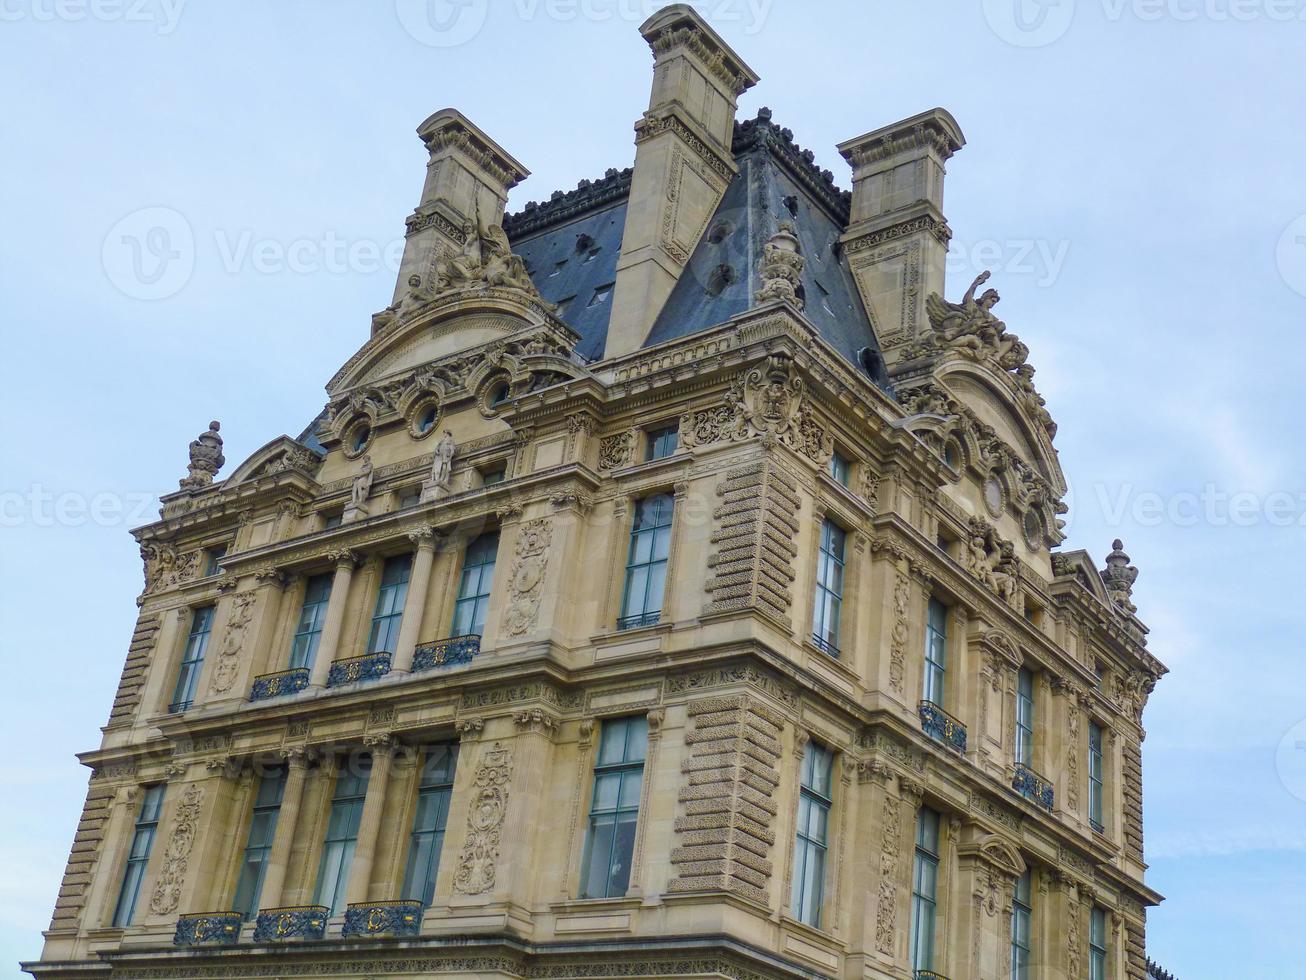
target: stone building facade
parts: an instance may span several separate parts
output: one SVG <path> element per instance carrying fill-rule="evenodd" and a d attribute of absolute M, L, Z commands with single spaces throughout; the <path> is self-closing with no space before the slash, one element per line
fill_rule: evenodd
<path fill-rule="evenodd" d="M 992 311 L 998 294 L 977 281 L 957 303 L 945 298 L 944 167 L 965 140 L 949 113 L 936 109 L 842 143 L 853 186 L 845 193 L 768 113 L 737 122 L 735 101 L 758 77 L 692 9 L 676 4 L 641 27 L 655 57 L 651 102 L 636 126 L 635 165 L 505 216 L 524 166 L 459 112 L 444 109 L 418 128 L 430 156 L 392 304 L 372 319 L 370 336 L 329 382 L 326 408 L 299 438 L 278 437 L 226 474 L 217 422 L 190 444 L 190 468 L 154 523 L 138 530 L 146 586 L 101 747 L 80 757 L 92 775 L 41 961 L 24 965 L 37 978 L 794 976 L 1144 980 L 1145 911 L 1161 898 L 1144 883 L 1141 759 L 1143 705 L 1164 668 L 1150 653 L 1130 595 L 1137 573 L 1117 541 L 1104 565 L 1059 548 L 1066 487 L 1026 348 Z"/>

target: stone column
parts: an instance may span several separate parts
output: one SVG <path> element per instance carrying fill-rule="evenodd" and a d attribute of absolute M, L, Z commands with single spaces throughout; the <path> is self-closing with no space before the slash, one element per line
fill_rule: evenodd
<path fill-rule="evenodd" d="M 251 674 L 269 673 L 281 669 L 285 661 L 277 657 L 274 647 L 287 588 L 293 579 L 270 565 L 256 571 L 255 576 L 264 597 L 259 621 L 255 633 L 252 654 L 249 660 L 252 665 Z"/>
<path fill-rule="evenodd" d="M 301 748 L 282 750 L 287 766 L 287 776 L 259 902 L 262 908 L 276 908 L 282 905 L 285 879 L 290 855 L 293 847 L 304 790 L 309 758 L 307 751 Z"/>
<path fill-rule="evenodd" d="M 411 669 L 416 644 L 419 639 L 438 539 L 432 527 L 424 527 L 407 535 L 416 547 L 403 613 L 400 631 L 392 667 L 394 671 L 405 672 Z"/>
<path fill-rule="evenodd" d="M 349 904 L 367 902 L 381 820 L 384 807 L 394 753 L 391 737 L 387 734 L 364 735 L 364 743 L 372 753 L 371 770 L 346 891 L 346 900 Z"/>
<path fill-rule="evenodd" d="M 1011 915 L 1015 881 L 1023 871 L 1023 862 L 1012 846 L 993 836 L 984 837 L 980 827 L 973 825 L 963 831 L 970 839 L 958 847 L 956 900 L 952 905 L 956 918 L 947 933 L 955 944 L 949 955 L 948 964 L 954 976 L 971 977 L 1002 976 L 1009 963 Z"/>
<path fill-rule="evenodd" d="M 358 562 L 358 555 L 346 550 L 331 553 L 329 557 L 335 562 L 335 571 L 322 634 L 310 678 L 312 686 L 324 687 L 338 649 L 350 587 L 355 566 Z"/>

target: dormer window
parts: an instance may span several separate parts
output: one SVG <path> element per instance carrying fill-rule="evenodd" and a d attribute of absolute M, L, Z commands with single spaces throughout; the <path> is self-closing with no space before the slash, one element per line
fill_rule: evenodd
<path fill-rule="evenodd" d="M 606 302 L 610 298 L 614 284 L 610 283 L 598 287 L 587 305 L 587 308 L 592 308 L 600 305 Z"/>

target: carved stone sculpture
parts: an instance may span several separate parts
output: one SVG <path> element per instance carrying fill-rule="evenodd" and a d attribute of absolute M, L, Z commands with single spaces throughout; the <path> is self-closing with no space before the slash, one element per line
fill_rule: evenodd
<path fill-rule="evenodd" d="M 790 303 L 801 310 L 804 304 L 797 291 L 806 261 L 800 253 L 800 246 L 794 226 L 790 221 L 780 222 L 778 231 L 765 242 L 759 273 L 762 285 L 755 297 L 757 302 L 782 301 Z"/>
<path fill-rule="evenodd" d="M 447 495 L 450 489 L 452 470 L 452 462 L 458 446 L 450 430 L 445 430 L 434 450 L 431 468 L 427 481 L 422 485 L 421 502 L 427 502 Z"/>
<path fill-rule="evenodd" d="M 1131 614 L 1137 611 L 1137 607 L 1132 603 L 1131 598 L 1133 585 L 1139 574 L 1139 569 L 1129 564 L 1130 558 L 1123 550 L 1123 545 L 1120 539 L 1113 540 L 1112 552 L 1106 558 L 1106 568 L 1100 572 L 1102 580 L 1113 601 L 1124 611 Z"/>
<path fill-rule="evenodd" d="M 211 485 L 217 472 L 226 461 L 222 453 L 223 441 L 219 433 L 220 425 L 219 421 L 211 421 L 207 430 L 199 435 L 189 446 L 190 462 L 188 468 L 188 476 L 179 481 L 180 488 L 184 490 L 194 490 L 203 488 Z"/>
<path fill-rule="evenodd" d="M 344 520 L 348 522 L 367 515 L 368 511 L 367 502 L 371 494 L 374 478 L 374 467 L 369 455 L 363 458 L 360 470 L 352 479 L 350 502 L 345 511 Z"/>

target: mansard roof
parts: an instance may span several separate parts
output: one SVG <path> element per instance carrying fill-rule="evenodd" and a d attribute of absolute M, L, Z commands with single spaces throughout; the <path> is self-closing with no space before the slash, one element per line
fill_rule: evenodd
<path fill-rule="evenodd" d="M 814 155 L 795 144 L 792 133 L 771 122 L 771 110 L 763 108 L 755 119 L 736 124 L 732 150 L 739 169 L 644 344 L 652 346 L 714 326 L 755 307 L 763 245 L 784 220 L 794 226 L 806 262 L 801 285 L 806 315 L 836 350 L 887 388 L 878 343 L 838 240 L 848 222 L 850 194 L 836 187 L 832 173 L 815 167 Z M 545 204 L 532 203 L 503 221 L 514 251 L 522 257 L 543 298 L 560 306 L 560 317 L 582 337 L 576 350 L 587 359 L 602 358 L 612 306 L 610 290 L 615 281 L 631 186 L 631 170 L 609 170 L 601 181 L 583 181 L 573 192 L 557 192 Z"/>

